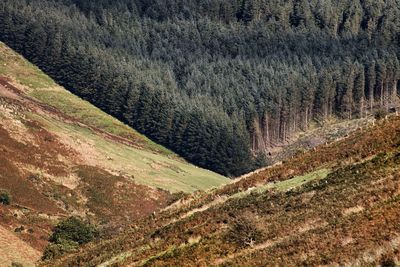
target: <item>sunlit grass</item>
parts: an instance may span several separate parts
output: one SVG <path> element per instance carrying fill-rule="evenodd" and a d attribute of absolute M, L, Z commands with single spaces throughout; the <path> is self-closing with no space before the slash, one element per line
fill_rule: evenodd
<path fill-rule="evenodd" d="M 157 144 L 128 126 L 66 90 L 58 85 L 38 68 L 27 61 L 0 42 L 0 74 L 10 78 L 24 89 L 30 97 L 55 108 L 72 119 L 71 121 L 40 114 L 32 113 L 26 114 L 32 119 L 40 122 L 49 130 L 59 135 L 61 139 L 66 138 L 83 143 L 89 143 L 93 145 L 93 153 L 100 156 L 94 160 L 96 164 L 110 170 L 119 171 L 132 178 L 137 183 L 160 188 L 173 192 L 192 192 L 220 186 L 229 182 L 229 179 L 210 171 L 197 167 L 186 162 L 171 151 Z M 134 147 L 113 141 L 100 134 L 98 130 L 117 136 L 124 137 L 133 143 Z M 89 150 L 84 153 L 91 153 Z"/>
<path fill-rule="evenodd" d="M 161 188 L 173 192 L 193 192 L 199 190 L 205 190 L 214 187 L 218 187 L 229 182 L 229 179 L 210 171 L 195 166 L 175 158 L 169 158 L 164 155 L 131 147 L 126 145 L 110 141 L 100 136 L 93 133 L 90 129 L 75 125 L 65 123 L 49 118 L 45 119 L 34 114 L 29 114 L 32 118 L 44 124 L 47 129 L 63 136 L 68 136 L 72 139 L 80 143 L 84 142 L 93 144 L 93 149 L 105 158 L 99 160 L 98 164 L 108 169 L 121 170 L 128 176 L 133 178 L 135 182 L 153 187 Z M 108 158 L 112 160 L 106 160 Z"/>
<path fill-rule="evenodd" d="M 316 180 L 323 179 L 327 177 L 327 176 L 330 172 L 330 170 L 326 169 L 322 169 L 315 171 L 302 176 L 298 176 L 294 177 L 294 178 L 279 182 L 273 185 L 272 188 L 273 188 L 279 191 L 287 191 L 289 190 L 300 186 L 311 181 Z"/>

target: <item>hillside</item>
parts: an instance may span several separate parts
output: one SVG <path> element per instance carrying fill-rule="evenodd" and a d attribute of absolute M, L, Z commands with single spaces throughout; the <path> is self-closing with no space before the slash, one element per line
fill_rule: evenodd
<path fill-rule="evenodd" d="M 228 182 L 227 178 L 189 164 L 175 154 L 161 146 L 156 144 L 134 130 L 65 90 L 37 68 L 0 42 L 0 193 L 11 197 L 10 205 L 0 204 L 0 230 L 1 234 L 0 265 L 9 265 L 13 261 L 28 266 L 40 257 L 53 226 L 60 220 L 72 215 L 83 217 L 100 226 L 105 235 L 117 232 L 126 225 L 168 205 L 185 193 L 217 187 Z"/>
<path fill-rule="evenodd" d="M 0 265 L 85 266 L 367 266 L 395 266 L 400 264 L 400 116 L 400 0 L 33 0 L 0 0 Z"/>
<path fill-rule="evenodd" d="M 0 39 L 39 67 L 67 89 L 173 151 L 192 163 L 224 175 L 236 177 L 268 164 L 276 151 L 302 132 L 332 119 L 343 121 L 368 117 L 379 109 L 387 111 L 396 106 L 400 92 L 400 0 L 229 0 L 91 0 L 1 0 L 0 5 Z"/>
<path fill-rule="evenodd" d="M 46 266 L 254 266 L 319 266 L 323 265 L 394 266 L 400 263 L 400 227 L 398 219 L 400 215 L 400 117 L 394 115 L 380 121 L 374 121 L 344 138 L 330 144 L 322 145 L 309 152 L 302 153 L 282 163 L 237 180 L 220 188 L 186 197 L 151 217 L 134 223 L 128 230 L 114 238 L 87 245 L 80 252 L 55 261 L 42 264 Z"/>

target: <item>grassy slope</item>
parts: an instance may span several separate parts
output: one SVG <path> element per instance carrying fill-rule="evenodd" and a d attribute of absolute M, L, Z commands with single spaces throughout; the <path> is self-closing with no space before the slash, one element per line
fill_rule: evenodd
<path fill-rule="evenodd" d="M 0 205 L 0 229 L 4 236 L 0 249 L 0 266 L 10 266 L 13 261 L 28 266 L 33 265 L 45 248 L 52 229 L 60 220 L 72 215 L 80 216 L 98 225 L 103 234 L 114 234 L 122 228 L 167 206 L 179 196 L 170 193 L 181 191 L 188 193 L 219 186 L 228 183 L 229 179 L 212 172 L 193 166 L 163 147 L 156 144 L 127 126 L 65 90 L 56 84 L 45 74 L 0 42 L 0 191 L 11 195 L 11 205 Z"/>
<path fill-rule="evenodd" d="M 116 266 L 130 264 L 134 266 L 208 266 L 212 265 L 231 266 L 290 266 L 301 265 L 314 266 L 335 264 L 368 265 L 399 263 L 400 255 L 400 227 L 398 220 L 400 213 L 400 117 L 393 118 L 368 126 L 335 143 L 321 146 L 312 151 L 299 155 L 283 163 L 210 192 L 192 195 L 159 213 L 154 218 L 143 220 L 116 238 L 89 245 L 79 253 L 51 263 L 50 266 L 78 265 L 115 264 Z"/>
<path fill-rule="evenodd" d="M 40 102 L 54 107 L 59 111 L 75 120 L 74 123 L 67 122 L 35 114 L 30 114 L 36 119 L 45 124 L 49 130 L 74 139 L 93 144 L 97 153 L 109 158 L 109 162 L 99 162 L 98 164 L 113 171 L 121 171 L 125 174 L 134 178 L 138 183 L 167 190 L 173 192 L 183 191 L 188 192 L 206 189 L 228 183 L 228 179 L 210 171 L 198 168 L 185 162 L 170 151 L 156 144 L 144 136 L 86 102 L 75 96 L 56 84 L 46 75 L 37 68 L 9 49 L 4 44 L 0 43 L 0 75 L 10 77 L 25 88 L 27 94 Z M 111 143 L 109 134 L 113 135 L 111 139 L 121 137 L 123 141 L 129 142 L 130 146 L 116 142 Z M 105 158 L 98 157 L 97 161 L 101 161 Z M 87 124 L 85 126 L 76 122 Z"/>

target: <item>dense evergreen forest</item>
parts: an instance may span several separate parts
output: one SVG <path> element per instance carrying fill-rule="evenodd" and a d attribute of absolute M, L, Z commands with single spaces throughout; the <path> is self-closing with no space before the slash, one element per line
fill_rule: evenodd
<path fill-rule="evenodd" d="M 270 148 L 286 141 L 295 131 L 306 130 L 312 120 L 322 121 L 334 115 L 346 119 L 365 116 L 377 108 L 390 108 L 400 93 L 400 0 L 394 0 L 129 0 L 0 0 L 0 39 L 22 54 L 71 91 L 132 126 L 156 141 L 174 150 L 191 162 L 226 175 L 239 175 L 261 165 Z"/>

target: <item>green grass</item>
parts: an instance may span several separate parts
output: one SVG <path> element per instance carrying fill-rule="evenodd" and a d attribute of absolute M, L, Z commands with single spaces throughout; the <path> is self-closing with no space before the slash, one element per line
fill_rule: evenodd
<path fill-rule="evenodd" d="M 109 260 L 98 265 L 98 267 L 105 267 L 112 266 L 114 264 L 122 262 L 126 259 L 132 256 L 132 253 L 130 252 L 124 252 L 114 257 Z"/>
<path fill-rule="evenodd" d="M 314 180 L 325 179 L 330 172 L 330 170 L 326 169 L 321 169 L 316 171 L 315 171 L 302 176 L 297 176 L 291 179 L 286 180 L 281 182 L 279 182 L 273 185 L 272 188 L 277 190 L 280 191 L 287 191 L 294 188 L 301 186 L 304 184 Z"/>
<path fill-rule="evenodd" d="M 267 191 L 267 190 L 286 191 L 299 187 L 307 183 L 312 181 L 326 178 L 331 171 L 328 169 L 322 168 L 324 169 L 317 170 L 313 172 L 306 174 L 302 176 L 297 176 L 293 178 L 286 180 L 274 183 L 269 183 L 244 192 L 236 193 L 229 198 L 242 198 L 249 195 L 251 193 L 256 193 L 261 194 Z"/>
<path fill-rule="evenodd" d="M 44 103 L 51 105 L 64 113 L 86 124 L 112 134 L 131 139 L 146 150 L 150 150 L 170 156 L 174 156 L 174 153 L 160 145 L 157 144 L 138 132 L 97 108 L 92 105 L 60 87 L 55 87 L 50 89 L 40 89 L 31 91 L 29 95 Z"/>
<path fill-rule="evenodd" d="M 160 188 L 173 192 L 192 192 L 220 186 L 229 182 L 229 179 L 210 171 L 202 169 L 188 163 L 169 150 L 155 143 L 143 135 L 92 105 L 59 86 L 44 73 L 0 42 L 0 73 L 25 86 L 28 95 L 42 103 L 52 106 L 63 113 L 88 125 L 114 135 L 125 137 L 136 144 L 137 148 L 111 141 L 100 135 L 95 133 L 89 128 L 44 115 L 40 115 L 31 113 L 27 114 L 28 118 L 41 122 L 49 131 L 57 133 L 61 136 L 84 143 L 90 143 L 96 155 L 103 155 L 103 159 L 99 158 L 97 164 L 107 169 L 120 172 L 134 179 L 137 183 Z M 91 153 L 89 150 L 81 153 Z"/>
<path fill-rule="evenodd" d="M 7 47 L 4 43 L 0 42 L 0 74 L 14 78 L 17 82 L 31 89 L 37 89 L 51 87 L 57 85 L 54 81 L 44 73 L 37 67 L 24 59 L 24 58 L 17 54 Z"/>
<path fill-rule="evenodd" d="M 104 168 L 121 171 L 128 176 L 133 178 L 135 182 L 153 187 L 161 188 L 174 193 L 182 191 L 190 193 L 199 190 L 204 190 L 220 186 L 229 182 L 230 179 L 207 170 L 195 166 L 174 157 L 168 157 L 162 154 L 135 148 L 122 144 L 110 141 L 100 136 L 93 133 L 92 130 L 73 124 L 66 123 L 50 118 L 46 118 L 30 113 L 28 117 L 44 124 L 47 129 L 62 136 L 67 136 L 76 142 L 92 144 L 96 153 L 105 157 L 103 159 L 99 159 L 97 163 Z M 112 160 L 106 160 L 107 157 Z"/>
<path fill-rule="evenodd" d="M 4 43 L 0 42 L 0 74 L 12 78 L 28 89 L 28 94 L 41 102 L 54 107 L 66 114 L 91 126 L 112 134 L 124 137 L 128 137 L 146 150 L 152 150 L 172 157 L 176 156 L 173 152 L 147 138 L 133 129 L 85 101 L 66 90 L 62 87 L 57 85 L 51 78 L 34 65 L 27 61 L 7 47 Z"/>
<path fill-rule="evenodd" d="M 16 79 L 17 79 L 19 83 L 33 89 L 47 88 L 53 86 L 57 85 L 56 84 L 49 76 L 44 73 L 37 67 L 29 62 L 25 61 L 22 62 L 22 66 L 25 70 L 29 70 L 28 75 L 25 74 L 27 73 L 17 73 L 16 75 Z"/>
<path fill-rule="evenodd" d="M 176 246 L 171 246 L 171 247 L 164 251 L 163 251 L 144 260 L 142 262 L 139 266 L 148 266 L 154 261 L 158 259 L 166 257 L 167 258 L 173 256 L 176 250 L 177 250 Z"/>

